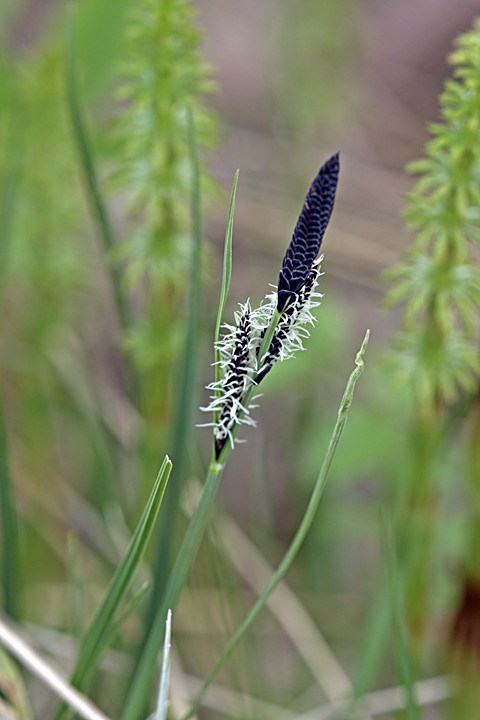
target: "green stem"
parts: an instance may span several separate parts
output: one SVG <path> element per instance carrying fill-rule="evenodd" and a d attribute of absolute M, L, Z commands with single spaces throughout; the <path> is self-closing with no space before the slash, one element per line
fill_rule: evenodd
<path fill-rule="evenodd" d="M 212 459 L 202 494 L 193 517 L 188 527 L 168 580 L 162 599 L 149 625 L 149 633 L 141 652 L 124 705 L 122 720 L 135 720 L 140 716 L 147 702 L 151 680 L 156 661 L 163 639 L 164 625 L 168 610 L 174 610 L 198 548 L 231 446 L 230 439 L 223 448 L 219 459 L 215 461 L 215 449 L 213 448 Z M 222 284 L 214 336 L 216 381 L 220 376 L 218 343 L 221 321 L 229 289 L 232 269 L 232 243 L 235 197 L 239 171 L 237 169 L 232 188 L 225 239 Z M 244 407 L 248 407 L 254 388 L 253 384 L 246 395 Z M 239 426 L 233 428 L 232 437 L 236 436 Z M 194 207 L 194 224 L 197 211 Z"/>
<path fill-rule="evenodd" d="M 79 99 L 75 63 L 74 25 L 71 9 L 69 10 L 66 47 L 66 82 L 67 100 L 75 143 L 76 143 L 89 198 L 92 214 L 96 221 L 106 254 L 110 256 L 116 245 L 114 234 L 107 210 L 101 194 L 93 160 L 85 123 Z M 122 289 L 122 280 L 120 271 L 116 264 L 110 261 L 108 265 L 115 302 L 121 327 L 124 331 L 130 327 L 132 319 L 130 309 Z M 130 362 L 126 359 L 131 393 L 136 395 L 138 383 L 136 376 Z"/>
<path fill-rule="evenodd" d="M 339 408 L 337 420 L 323 463 L 307 508 L 301 523 L 291 544 L 264 592 L 258 600 L 242 624 L 233 636 L 217 661 L 187 714 L 183 720 L 190 718 L 198 709 L 209 687 L 228 659 L 242 637 L 253 622 L 266 603 L 269 597 L 285 574 L 296 556 L 314 519 L 326 482 L 336 449 L 345 425 L 349 408 L 352 402 L 355 385 L 364 368 L 363 357 L 369 337 L 369 331 L 367 331 L 360 350 L 357 354 L 355 362 L 356 366 L 349 379 Z"/>
<path fill-rule="evenodd" d="M 404 597 L 405 612 L 414 652 L 417 657 L 421 650 L 429 614 L 432 586 L 432 563 L 436 530 L 439 517 L 437 491 L 435 487 L 435 469 L 439 464 L 442 451 L 440 444 L 444 436 L 442 412 L 432 407 L 428 413 L 424 414 L 421 408 L 417 408 L 417 414 L 412 427 L 412 466 L 410 475 L 405 486 L 406 492 L 397 522 Z"/>
<path fill-rule="evenodd" d="M 118 627 L 115 617 L 130 588 L 135 573 L 140 563 L 151 535 L 165 491 L 172 465 L 170 459 L 166 456 L 161 467 L 148 501 L 131 539 L 125 555 L 117 568 L 111 581 L 102 604 L 99 609 L 82 640 L 75 666 L 70 682 L 75 687 L 84 691 L 88 685 L 112 637 L 112 631 Z M 63 720 L 68 709 L 65 703 L 62 703 L 54 716 L 54 720 Z"/>
<path fill-rule="evenodd" d="M 237 168 L 233 183 L 227 220 L 225 239 L 221 292 L 215 327 L 214 338 L 215 366 L 215 380 L 217 384 L 220 378 L 220 352 L 218 344 L 220 333 L 220 328 L 229 288 L 232 271 L 232 249 L 233 225 L 235 202 L 237 184 L 238 182 L 239 171 Z M 219 410 L 214 411 L 214 424 L 218 422 Z M 218 390 L 216 390 L 216 396 L 218 396 Z"/>
<path fill-rule="evenodd" d="M 14 496 L 14 490 L 8 463 L 8 441 L 3 399 L 0 397 L 0 505 L 2 544 L 2 571 L 3 599 L 5 612 L 14 619 L 19 619 L 20 558 L 18 528 L 18 520 Z M 9 151 L 5 168 L 11 171 L 6 181 L 4 190 L 0 205 L 0 232 L 1 236 L 0 251 L 0 292 L 3 292 L 4 278 L 9 256 L 15 213 L 15 204 L 21 167 L 20 152 L 13 137 L 6 140 Z"/>

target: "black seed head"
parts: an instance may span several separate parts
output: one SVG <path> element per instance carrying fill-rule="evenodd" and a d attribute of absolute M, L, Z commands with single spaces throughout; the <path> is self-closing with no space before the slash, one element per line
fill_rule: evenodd
<path fill-rule="evenodd" d="M 318 254 L 323 237 L 333 209 L 338 178 L 339 168 L 339 153 L 330 158 L 321 168 L 309 190 L 294 231 L 292 239 L 282 263 L 282 268 L 279 275 L 277 310 L 282 313 L 288 302 L 294 300 L 299 291 L 306 283 L 313 264 Z"/>

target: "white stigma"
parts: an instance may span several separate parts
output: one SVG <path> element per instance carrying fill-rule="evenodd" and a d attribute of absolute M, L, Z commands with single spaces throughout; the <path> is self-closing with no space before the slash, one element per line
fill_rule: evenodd
<path fill-rule="evenodd" d="M 320 274 L 320 265 L 323 255 L 314 264 L 308 280 L 295 299 L 283 312 L 274 334 L 270 347 L 261 362 L 260 370 L 257 369 L 258 354 L 263 337 L 276 310 L 278 297 L 276 290 L 268 294 L 257 309 L 252 311 L 249 300 L 234 313 L 235 325 L 223 325 L 227 331 L 217 343 L 219 353 L 220 379 L 207 385 L 207 389 L 213 391 L 209 405 L 201 408 L 202 411 L 216 413 L 218 422 L 207 423 L 200 426 L 213 426 L 214 439 L 223 443 L 228 436 L 233 448 L 234 440 L 232 433 L 234 426 L 244 424 L 255 426 L 255 420 L 249 415 L 249 410 L 256 406 L 245 407 L 243 403 L 248 390 L 257 383 L 257 376 L 260 381 L 276 362 L 292 358 L 297 351 L 304 350 L 303 340 L 309 336 L 307 325 L 314 326 L 316 319 L 311 310 L 320 305 L 321 294 L 315 292 Z"/>

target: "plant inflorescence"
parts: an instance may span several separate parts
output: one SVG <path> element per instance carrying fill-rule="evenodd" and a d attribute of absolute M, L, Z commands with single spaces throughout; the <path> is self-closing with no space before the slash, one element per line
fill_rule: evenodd
<path fill-rule="evenodd" d="M 474 405 L 473 398 L 478 392 L 480 376 L 479 332 L 478 313 L 480 306 L 480 274 L 475 255 L 480 239 L 480 20 L 473 30 L 459 37 L 456 50 L 452 53 L 453 77 L 447 80 L 440 96 L 441 121 L 430 126 L 431 139 L 426 145 L 424 158 L 410 164 L 409 171 L 420 176 L 407 198 L 405 216 L 408 226 L 417 232 L 414 245 L 403 261 L 388 273 L 394 284 L 387 297 L 388 304 L 405 302 L 403 331 L 395 338 L 396 347 L 392 357 L 398 385 L 407 392 L 412 401 L 411 436 L 411 465 L 406 483 L 402 485 L 403 505 L 399 512 L 399 534 L 403 541 L 403 559 L 407 619 L 418 651 L 422 648 L 433 602 L 432 592 L 436 529 L 440 519 L 441 479 L 445 457 L 451 440 Z M 474 547 L 468 549 L 462 562 L 467 570 L 466 598 L 477 581 L 478 562 L 473 569 L 471 558 L 477 557 L 480 547 L 477 529 L 469 534 Z M 472 528 L 478 528 L 478 474 L 473 483 Z M 480 623 L 477 611 L 468 620 L 472 637 Z M 462 601 L 460 601 L 460 621 L 452 627 L 462 627 Z"/>
<path fill-rule="evenodd" d="M 227 332 L 217 344 L 220 356 L 219 363 L 220 371 L 216 380 L 206 387 L 214 392 L 209 405 L 201 410 L 214 413 L 215 454 L 218 459 L 228 439 L 233 446 L 235 434 L 240 424 L 256 424 L 248 411 L 252 388 L 258 385 L 277 361 L 282 361 L 293 357 L 295 352 L 303 349 L 302 340 L 309 335 L 306 325 L 314 325 L 315 319 L 311 311 L 319 305 L 320 294 L 315 292 L 318 282 L 321 258 L 317 259 L 323 237 L 333 209 L 339 169 L 339 157 L 336 153 L 321 167 L 308 192 L 291 241 L 282 263 L 277 290 L 269 294 L 258 308 L 252 310 L 249 300 L 240 307 L 240 312 L 235 313 L 235 326 L 226 325 Z"/>
<path fill-rule="evenodd" d="M 189 138 L 189 114 L 193 116 L 198 147 L 212 145 L 215 138 L 215 124 L 211 115 L 203 106 L 201 98 L 213 88 L 209 69 L 197 54 L 202 35 L 193 23 L 193 8 L 188 0 L 138 0 L 131 12 L 121 83 L 118 92 L 118 99 L 126 105 L 117 124 L 121 162 L 115 181 L 119 189 L 128 191 L 130 211 L 134 219 L 132 232 L 122 247 L 121 256 L 126 260 L 130 285 L 137 289 L 141 282 L 145 298 L 141 321 L 129 333 L 128 344 L 144 374 L 153 370 L 158 381 L 164 382 L 179 333 L 173 332 L 180 319 L 190 255 L 189 208 L 192 189 Z M 156 387 L 153 393 L 151 383 L 145 394 L 146 405 L 158 404 L 153 409 L 158 416 L 160 404 Z M 202 186 L 209 184 L 206 170 L 202 167 Z"/>
<path fill-rule="evenodd" d="M 450 56 L 454 78 L 446 81 L 445 88 L 440 97 L 441 122 L 430 125 L 432 138 L 426 147 L 426 157 L 410 164 L 409 169 L 420 177 L 408 196 L 405 215 L 408 225 L 417 233 L 415 244 L 403 262 L 389 272 L 389 277 L 396 282 L 386 299 L 391 305 L 405 300 L 404 329 L 397 339 L 396 365 L 399 383 L 410 389 L 414 398 L 426 411 L 436 405 L 454 400 L 461 391 L 472 391 L 480 375 L 480 365 L 477 347 L 478 331 L 478 309 L 480 305 L 480 274 L 472 258 L 472 243 L 479 243 L 480 236 L 480 23 L 475 29 L 459 38 L 457 50 Z"/>

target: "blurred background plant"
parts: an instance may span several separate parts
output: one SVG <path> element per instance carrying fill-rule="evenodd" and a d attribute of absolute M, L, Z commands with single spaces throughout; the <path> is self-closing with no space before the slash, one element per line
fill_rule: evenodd
<path fill-rule="evenodd" d="M 233 657 L 205 702 L 211 716 L 293 718 L 353 691 L 359 695 L 407 680 L 396 672 L 391 604 L 381 558 L 380 505 L 389 505 L 399 567 L 387 570 L 402 594 L 424 718 L 478 718 L 479 527 L 478 282 L 480 28 L 463 34 L 452 58 L 454 79 L 447 81 L 424 158 L 411 167 L 420 177 L 413 189 L 403 165 L 421 154 L 447 69 L 443 62 L 458 34 L 471 28 L 477 3 L 424 0 L 399 4 L 297 0 L 232 4 L 214 0 L 83 0 L 70 8 L 60 0 L 0 2 L 0 374 L 1 380 L 0 465 L 3 607 L 32 644 L 71 671 L 78 646 L 136 526 L 165 451 L 172 455 L 173 469 L 156 532 L 131 588 L 117 607 L 126 617 L 88 692 L 105 711 L 116 717 L 164 583 L 210 450 L 208 431 L 194 431 L 194 406 L 204 403 L 198 389 L 212 379 L 210 345 L 216 310 L 228 192 L 237 166 L 241 168 L 235 219 L 233 276 L 226 317 L 249 294 L 256 303 L 273 281 L 305 193 L 322 160 L 340 148 L 342 171 L 335 213 L 325 241 L 324 301 L 306 353 L 267 376 L 256 432 L 244 431 L 249 443 L 235 449 L 221 485 L 220 500 L 173 621 L 171 716 L 179 718 L 269 576 L 295 532 L 322 460 L 351 360 L 367 325 L 373 332 L 368 364 L 318 516 L 284 585 Z M 29 717 L 22 681 L 7 665 L 0 669 L 0 692 L 18 717 Z M 34 717 L 49 717 L 57 701 L 32 674 L 24 675 Z M 371 695 L 371 707 L 385 718 L 403 717 L 391 696 Z M 196 153 L 203 223 L 201 259 L 195 192 Z M 380 273 L 391 266 L 388 314 L 379 308 L 384 290 Z M 399 217 L 407 190 L 405 219 L 417 238 L 399 265 L 398 257 L 413 241 Z M 443 702 L 452 692 L 443 672 L 457 675 L 457 695 Z M 392 331 L 403 322 L 384 363 Z M 154 585 L 142 601 L 144 581 Z"/>
<path fill-rule="evenodd" d="M 425 633 L 437 587 L 433 559 L 438 550 L 434 539 L 439 535 L 440 506 L 444 500 L 438 470 L 460 430 L 468 428 L 463 443 L 468 458 L 464 473 L 470 477 L 470 487 L 464 488 L 469 494 L 471 509 L 466 518 L 467 531 L 461 573 L 464 577 L 457 613 L 453 621 L 450 642 L 467 685 L 477 687 L 478 646 L 476 640 L 480 608 L 475 595 L 478 584 L 478 466 L 476 462 L 478 434 L 476 416 L 480 360 L 478 350 L 478 312 L 480 305 L 480 272 L 472 255 L 480 237 L 479 151 L 480 109 L 480 24 L 477 20 L 474 30 L 461 36 L 450 59 L 455 71 L 440 97 L 441 122 L 429 127 L 433 138 L 426 147 L 426 158 L 411 164 L 410 171 L 422 175 L 407 198 L 406 221 L 417 233 L 416 243 L 404 262 L 390 271 L 390 278 L 397 282 L 386 299 L 391 303 L 406 300 L 403 331 L 396 339 L 397 350 L 393 358 L 398 386 L 411 392 L 413 401 L 410 478 L 401 488 L 403 509 L 399 512 L 399 531 L 403 540 L 406 612 L 420 657 L 425 651 Z M 461 692 L 458 703 L 453 702 L 453 717 L 474 717 L 478 711 L 477 701 L 466 700 Z"/>

